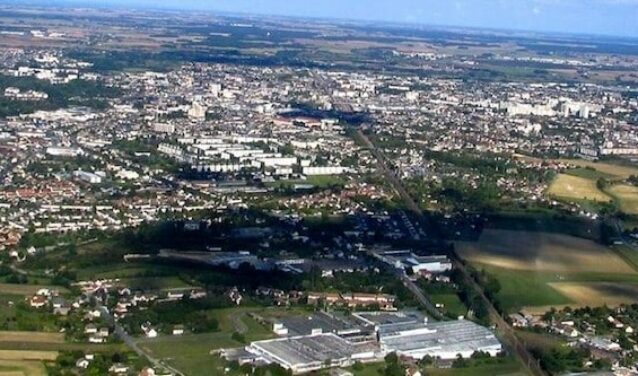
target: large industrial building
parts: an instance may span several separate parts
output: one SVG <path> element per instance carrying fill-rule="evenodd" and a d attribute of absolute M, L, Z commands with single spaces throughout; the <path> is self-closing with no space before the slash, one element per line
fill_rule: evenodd
<path fill-rule="evenodd" d="M 479 351 L 495 356 L 502 351 L 502 345 L 490 330 L 473 322 L 464 320 L 430 323 L 405 323 L 382 325 L 378 333 L 381 350 L 385 353 L 395 352 L 399 355 L 416 359 L 422 359 L 425 355 L 442 359 L 454 359 L 460 356 L 467 358 Z"/>
<path fill-rule="evenodd" d="M 274 324 L 273 330 L 283 338 L 253 342 L 244 349 L 228 350 L 224 352 L 227 359 L 256 364 L 276 363 L 296 374 L 314 371 L 325 368 L 349 366 L 358 361 L 363 362 L 381 361 L 385 355 L 392 353 L 415 359 L 421 359 L 425 356 L 443 359 L 454 359 L 461 356 L 466 358 L 479 351 L 495 356 L 503 350 L 500 342 L 490 330 L 473 322 L 464 320 L 436 322 L 431 323 L 419 312 L 380 312 L 357 312 L 347 316 L 318 313 L 312 315 L 286 318 Z"/>
<path fill-rule="evenodd" d="M 373 253 L 377 258 L 386 263 L 393 266 L 398 269 L 409 269 L 415 274 L 424 272 L 435 273 L 441 273 L 452 270 L 452 264 L 448 257 L 443 255 L 423 256 L 418 256 L 409 250 L 391 250 L 389 251 L 378 251 Z"/>
<path fill-rule="evenodd" d="M 324 368 L 339 367 L 347 367 L 358 361 L 375 359 L 375 347 L 356 345 L 332 333 L 321 334 L 283 338 L 253 342 L 246 350 L 251 353 L 257 355 L 268 363 L 276 363 L 296 374 L 319 370 Z"/>

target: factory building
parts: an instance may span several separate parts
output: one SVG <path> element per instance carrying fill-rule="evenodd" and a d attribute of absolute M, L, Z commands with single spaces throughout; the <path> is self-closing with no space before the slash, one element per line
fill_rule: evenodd
<path fill-rule="evenodd" d="M 382 325 L 379 329 L 378 333 L 381 350 L 385 353 L 395 352 L 399 355 L 416 359 L 421 359 L 425 356 L 443 359 L 456 359 L 459 355 L 466 359 L 474 353 L 479 351 L 495 356 L 503 350 L 500 342 L 490 330 L 473 322 L 464 320 L 429 323 L 405 323 Z"/>
<path fill-rule="evenodd" d="M 357 346 L 346 340 L 332 333 L 324 333 L 312 335 L 283 338 L 253 342 L 245 350 L 259 358 L 267 363 L 276 363 L 286 369 L 291 370 L 293 374 L 300 374 L 315 371 L 326 368 L 341 367 L 348 367 L 359 361 L 374 359 L 375 355 L 374 347 L 366 346 Z"/>

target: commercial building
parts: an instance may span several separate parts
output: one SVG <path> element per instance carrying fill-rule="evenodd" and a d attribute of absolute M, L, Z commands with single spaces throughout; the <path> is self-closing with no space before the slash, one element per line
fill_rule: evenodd
<path fill-rule="evenodd" d="M 276 363 L 286 369 L 291 370 L 295 375 L 327 368 L 352 366 L 356 361 L 370 360 L 375 358 L 375 350 L 369 346 L 357 346 L 346 340 L 332 333 L 312 335 L 284 338 L 253 342 L 245 349 L 250 353 L 256 356 L 258 361 L 264 361 L 268 363 Z"/>
<path fill-rule="evenodd" d="M 452 263 L 445 255 L 418 256 L 408 250 L 393 250 L 391 251 L 386 251 L 374 252 L 374 254 L 378 259 L 399 269 L 409 269 L 415 274 L 424 272 L 435 273 L 442 273 L 452 269 Z"/>
<path fill-rule="evenodd" d="M 421 359 L 425 356 L 443 359 L 454 359 L 460 356 L 467 358 L 479 351 L 495 356 L 503 350 L 501 343 L 489 329 L 467 320 L 460 320 L 430 323 L 409 322 L 394 324 L 380 325 L 378 333 L 381 350 L 385 353 L 395 352 L 399 355 L 416 359 Z"/>

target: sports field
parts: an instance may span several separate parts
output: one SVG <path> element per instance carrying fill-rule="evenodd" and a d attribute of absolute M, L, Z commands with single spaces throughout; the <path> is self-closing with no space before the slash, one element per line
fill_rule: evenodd
<path fill-rule="evenodd" d="M 561 199 L 576 200 L 586 200 L 598 202 L 610 202 L 612 198 L 600 190 L 598 188 L 595 180 L 567 174 L 558 174 L 549 187 L 546 193 L 551 196 Z"/>
<path fill-rule="evenodd" d="M 500 281 L 501 287 L 498 298 L 503 308 L 510 312 L 522 309 L 537 313 L 548 307 L 577 306 L 590 305 L 594 303 L 606 303 L 610 305 L 638 301 L 638 295 L 634 289 L 638 282 L 638 273 L 611 249 L 590 241 L 565 235 L 535 232 L 500 230 L 489 229 L 484 232 L 478 242 L 465 242 L 457 243 L 456 248 L 459 254 L 479 270 L 485 270 Z"/>

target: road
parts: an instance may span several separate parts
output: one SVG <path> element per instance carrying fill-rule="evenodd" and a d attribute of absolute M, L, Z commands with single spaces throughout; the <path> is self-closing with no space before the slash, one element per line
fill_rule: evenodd
<path fill-rule="evenodd" d="M 114 334 L 139 356 L 148 359 L 154 369 L 167 369 L 175 375 L 184 376 L 180 371 L 164 363 L 159 359 L 155 358 L 142 349 L 136 342 L 134 338 L 127 333 L 122 326 L 109 311 L 105 306 L 98 304 L 97 307 L 100 311 L 102 316 L 108 323 L 114 327 Z"/>
<path fill-rule="evenodd" d="M 440 320 L 444 318 L 444 316 L 436 307 L 425 295 L 421 290 L 405 273 L 406 272 L 398 271 L 396 272 L 403 283 L 405 287 L 409 289 L 422 306 L 423 305 L 431 316 L 436 319 Z"/>
<path fill-rule="evenodd" d="M 468 283 L 483 300 L 488 310 L 491 321 L 495 324 L 497 333 L 506 346 L 513 351 L 521 363 L 531 375 L 538 376 L 547 376 L 547 372 L 543 371 L 538 362 L 517 337 L 514 330 L 504 318 L 500 315 L 491 302 L 485 295 L 482 288 L 471 276 L 460 258 L 455 252 L 450 252 L 449 255 L 454 265 L 454 267 L 461 271 L 465 279 Z M 397 193 L 399 194 L 406 205 L 419 219 L 422 225 L 427 223 L 423 210 L 419 206 L 409 194 L 398 177 L 388 168 L 385 157 L 361 130 L 357 130 L 357 134 L 360 139 L 370 150 L 377 160 L 378 167 L 384 174 Z M 413 289 L 406 285 L 421 302 L 420 295 L 427 301 L 425 297 L 422 293 L 418 294 L 415 290 L 421 292 L 413 283 Z"/>

